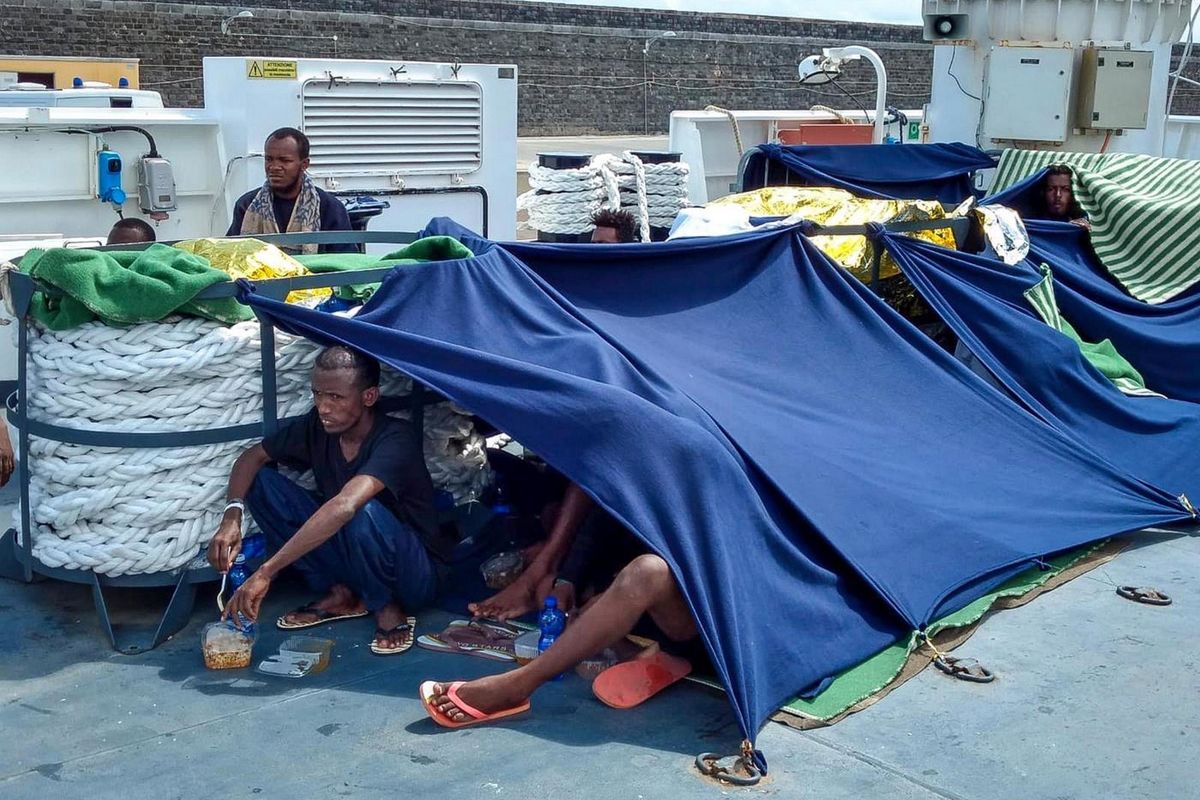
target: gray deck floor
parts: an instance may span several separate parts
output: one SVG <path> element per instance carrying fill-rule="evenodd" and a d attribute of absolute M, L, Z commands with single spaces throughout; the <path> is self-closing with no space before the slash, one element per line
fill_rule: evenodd
<path fill-rule="evenodd" d="M 471 677 L 498 667 L 482 660 L 415 650 L 400 657 L 375 657 L 364 647 L 373 626 L 361 619 L 315 630 L 337 640 L 334 663 L 325 673 L 298 681 L 204 670 L 198 648 L 198 629 L 213 616 L 206 602 L 186 630 L 153 652 L 134 657 L 114 654 L 101 634 L 86 587 L 49 582 L 27 585 L 0 580 L 0 732 L 0 798 L 240 798 L 409 797 L 674 798 L 766 794 L 792 798 L 1156 798 L 1196 798 L 1200 742 L 1196 669 L 1200 656 L 1195 610 L 1200 604 L 1200 539 L 1147 534 L 1114 562 L 1029 604 L 990 619 L 960 652 L 978 657 L 1000 675 L 987 687 L 956 682 L 930 668 L 871 708 L 831 728 L 803 733 L 772 723 L 759 736 L 772 768 L 769 780 L 753 790 L 722 789 L 700 779 L 690 765 L 697 751 L 732 748 L 740 737 L 722 696 L 691 684 L 674 687 L 637 710 L 614 712 L 592 698 L 588 685 L 574 675 L 537 693 L 532 714 L 494 726 L 445 732 L 425 718 L 415 692 L 421 679 Z M 1117 598 L 1109 582 L 1157 585 L 1176 599 L 1168 609 L 1139 606 Z M 268 598 L 269 618 L 301 599 L 292 590 Z M 158 595 L 129 591 L 118 598 L 125 614 Z M 264 627 L 256 657 L 272 651 L 283 634 Z M 449 616 L 427 613 L 419 627 L 439 629 Z"/>

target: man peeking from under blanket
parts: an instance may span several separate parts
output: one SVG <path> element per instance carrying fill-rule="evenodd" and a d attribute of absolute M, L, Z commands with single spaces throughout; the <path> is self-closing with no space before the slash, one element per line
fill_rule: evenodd
<path fill-rule="evenodd" d="M 351 230 L 350 219 L 345 207 L 339 200 L 316 186 L 308 175 L 310 144 L 307 136 L 295 128 L 280 128 L 269 135 L 264 146 L 266 182 L 261 188 L 248 192 L 239 198 L 234 207 L 232 222 L 226 234 L 228 236 Z M 357 252 L 357 246 L 352 244 L 330 244 L 317 246 L 309 244 L 299 248 L 283 247 L 286 252 L 321 253 Z"/>
<path fill-rule="evenodd" d="M 1090 230 L 1091 226 L 1086 214 L 1075 200 L 1072 187 L 1073 173 L 1070 167 L 1058 163 L 1048 168 L 1040 189 L 1040 218 L 1071 223 Z"/>
<path fill-rule="evenodd" d="M 240 550 L 245 509 L 249 510 L 267 538 L 270 557 L 232 596 L 223 617 L 236 619 L 239 612 L 254 621 L 273 580 L 285 568 L 292 565 L 315 592 L 324 593 L 319 600 L 280 617 L 275 624 L 282 629 L 295 629 L 374 614 L 377 626 L 370 648 L 381 656 L 406 651 L 413 644 L 414 610 L 430 603 L 437 592 L 437 562 L 446 558 L 454 543 L 440 534 L 433 503 L 434 489 L 424 461 L 420 439 L 411 425 L 378 412 L 380 366 L 376 361 L 340 345 L 322 351 L 312 374 L 313 411 L 242 453 L 232 468 L 224 517 L 208 548 L 208 560 L 218 571 L 227 571 Z M 310 493 L 276 471 L 271 462 L 313 472 L 318 492 Z"/>

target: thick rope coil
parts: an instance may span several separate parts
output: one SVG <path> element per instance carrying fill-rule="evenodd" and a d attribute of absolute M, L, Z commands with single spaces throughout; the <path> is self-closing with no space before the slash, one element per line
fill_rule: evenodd
<path fill-rule="evenodd" d="M 29 326 L 29 413 L 32 419 L 69 427 L 122 432 L 188 431 L 260 421 L 263 408 L 259 326 L 253 321 L 228 327 L 198 318 L 176 318 L 118 329 L 96 322 L 58 333 Z M 28 468 L 34 556 L 49 566 L 92 570 L 109 575 L 168 571 L 189 562 L 216 529 L 224 503 L 225 488 L 233 459 L 254 440 L 177 448 L 121 448 L 84 446 L 31 437 Z M 424 451 L 434 483 L 461 503 L 478 499 L 490 478 L 483 440 L 464 411 L 444 402 L 424 409 Z M 279 417 L 296 416 L 311 408 L 310 372 L 320 348 L 311 341 L 275 332 Z M 399 396 L 411 393 L 411 379 L 384 367 L 381 385 L 383 395 Z M 20 529 L 20 509 L 13 515 Z"/>
<path fill-rule="evenodd" d="M 591 217 L 601 209 L 615 210 L 623 208 L 632 212 L 638 220 L 643 241 L 649 241 L 649 227 L 670 227 L 680 209 L 687 206 L 687 180 L 690 170 L 686 163 L 645 164 L 630 151 L 621 155 L 601 154 L 593 157 L 587 167 L 557 170 L 535 165 L 528 167 L 531 190 L 518 197 L 518 207 L 528 213 L 528 227 L 548 233 L 580 234 L 592 231 Z"/>

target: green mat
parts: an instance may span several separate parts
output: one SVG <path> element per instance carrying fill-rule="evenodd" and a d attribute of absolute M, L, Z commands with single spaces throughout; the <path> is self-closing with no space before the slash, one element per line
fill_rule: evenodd
<path fill-rule="evenodd" d="M 212 267 L 207 259 L 163 244 L 154 244 L 141 251 L 103 251 L 63 248 L 30 250 L 20 261 L 19 268 L 45 285 L 53 286 L 63 294 L 52 296 L 36 291 L 31 303 L 30 315 L 49 330 L 62 331 L 96 320 L 117 326 L 156 321 L 174 313 L 198 316 L 230 324 L 254 318 L 251 310 L 233 298 L 197 301 L 194 297 L 207 287 L 230 280 L 228 274 Z M 318 273 L 348 271 L 468 258 L 473 254 L 450 236 L 424 238 L 382 258 L 358 254 L 336 254 L 308 256 L 300 259 L 310 271 Z M 350 285 L 340 296 L 366 300 L 378 283 Z"/>
<path fill-rule="evenodd" d="M 835 721 L 855 706 L 879 694 L 901 675 L 912 654 L 921 644 L 918 634 L 914 632 L 871 658 L 837 675 L 823 691 L 809 699 L 796 698 L 784 705 L 774 719 L 794 724 L 808 721 L 814 727 Z M 1097 554 L 1105 547 L 1103 543 L 1094 547 L 1064 555 L 1047 562 L 1049 569 L 1030 568 L 962 609 L 932 623 L 926 631 L 938 642 L 938 635 L 975 625 L 998 602 L 1007 598 L 1018 598 L 1040 588 L 1069 569 Z M 919 655 L 925 664 L 930 660 L 923 655 Z"/>

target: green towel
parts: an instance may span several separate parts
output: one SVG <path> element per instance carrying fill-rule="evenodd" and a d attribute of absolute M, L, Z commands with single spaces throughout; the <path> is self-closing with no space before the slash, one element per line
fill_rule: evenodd
<path fill-rule="evenodd" d="M 143 250 L 102 252 L 92 250 L 60 248 L 32 250 L 21 259 L 20 269 L 42 283 L 59 289 L 63 295 L 51 297 L 41 292 L 35 293 L 29 313 L 50 330 L 62 331 L 99 319 L 111 325 L 125 325 L 157 320 L 177 311 L 196 313 L 190 306 L 192 298 L 203 289 L 227 280 L 225 273 L 212 268 L 207 260 L 162 244 L 155 244 Z"/>
<path fill-rule="evenodd" d="M 1200 161 L 1159 158 L 1137 154 L 1064 153 L 1051 151 L 1005 150 L 999 162 L 992 190 L 994 194 L 1055 163 L 1072 167 L 1074 196 L 1091 222 L 1091 245 L 1103 265 L 1132 296 L 1151 304 L 1163 303 L 1200 281 L 1200 264 L 1194 256 L 1200 246 L 1200 226 L 1195 225 L 1200 212 Z"/>
<path fill-rule="evenodd" d="M 1087 360 L 1123 393 L 1134 396 L 1164 396 L 1147 388 L 1144 378 L 1127 359 L 1120 354 L 1110 340 L 1106 339 L 1096 343 L 1084 341 L 1069 322 L 1063 317 L 1058 309 L 1054 292 L 1052 269 L 1043 263 L 1040 267 L 1043 276 L 1042 280 L 1024 292 L 1025 297 L 1046 324 L 1073 340 Z"/>
<path fill-rule="evenodd" d="M 323 254 L 295 256 L 297 260 L 313 273 L 320 273 L 370 269 L 436 261 L 442 261 L 471 258 L 474 254 L 457 240 L 447 236 L 425 237 L 381 258 L 364 254 L 352 253 Z M 376 283 L 352 284 L 341 287 L 334 293 L 343 299 L 364 301 L 370 298 L 380 284 Z"/>
<path fill-rule="evenodd" d="M 98 319 L 118 326 L 159 320 L 173 313 L 184 313 L 230 324 L 254 318 L 251 310 L 233 298 L 197 301 L 193 299 L 201 290 L 228 280 L 228 274 L 212 267 L 207 259 L 163 244 L 154 244 L 142 251 L 102 251 L 62 248 L 30 250 L 20 261 L 20 269 L 41 283 L 62 291 L 61 297 L 35 292 L 30 309 L 31 316 L 50 330 L 63 331 Z M 451 237 L 438 236 L 421 239 L 382 258 L 360 254 L 335 254 L 304 256 L 297 259 L 314 273 L 349 271 L 472 257 L 472 253 Z M 379 283 L 344 286 L 338 296 L 362 301 L 370 297 Z"/>

